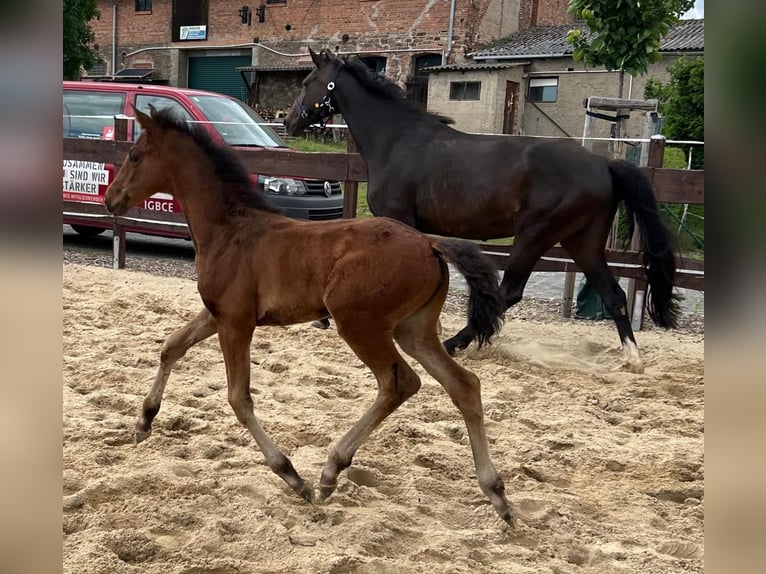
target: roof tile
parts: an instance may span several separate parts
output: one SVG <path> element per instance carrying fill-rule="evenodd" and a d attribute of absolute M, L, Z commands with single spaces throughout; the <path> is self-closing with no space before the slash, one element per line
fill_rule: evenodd
<path fill-rule="evenodd" d="M 473 53 L 474 59 L 483 59 L 497 57 L 503 57 L 558 56 L 572 54 L 572 46 L 567 43 L 567 33 L 573 29 L 581 29 L 585 35 L 591 35 L 588 29 L 582 22 L 569 25 L 531 27 L 517 32 L 511 35 L 496 41 Z M 680 20 L 661 41 L 660 50 L 667 52 L 690 51 L 704 51 L 704 19 Z"/>

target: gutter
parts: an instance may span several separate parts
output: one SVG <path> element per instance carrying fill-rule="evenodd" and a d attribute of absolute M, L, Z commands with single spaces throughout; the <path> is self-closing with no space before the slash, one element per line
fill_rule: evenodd
<path fill-rule="evenodd" d="M 112 52 L 111 71 L 111 75 L 114 76 L 116 72 L 116 53 L 117 49 L 116 42 L 116 30 L 117 8 L 117 0 L 113 0 L 112 5 Z"/>
<path fill-rule="evenodd" d="M 450 56 L 452 52 L 454 33 L 454 20 L 456 4 L 456 0 L 451 0 L 449 20 L 448 36 L 447 47 L 446 51 L 442 55 L 442 65 L 446 65 Z"/>
<path fill-rule="evenodd" d="M 281 56 L 290 57 L 304 57 L 308 56 L 308 52 L 304 53 L 285 53 L 256 42 L 230 45 L 214 45 L 182 46 L 174 45 L 149 47 L 138 49 L 124 55 L 123 59 L 147 51 L 166 50 L 176 49 L 190 51 L 242 48 L 246 48 L 259 47 Z M 437 52 L 443 52 L 441 48 L 434 48 L 423 47 L 419 48 L 391 49 L 362 50 L 356 51 L 337 52 L 338 55 L 374 54 L 387 53 Z"/>
<path fill-rule="evenodd" d="M 553 53 L 549 54 L 536 54 L 514 55 L 477 56 L 473 54 L 467 55 L 476 61 L 497 60 L 523 60 L 533 58 L 537 59 L 544 58 L 556 58 L 568 56 L 572 54 L 562 53 Z"/>
<path fill-rule="evenodd" d="M 541 54 L 509 55 L 476 55 L 473 53 L 467 55 L 476 61 L 498 60 L 508 60 L 536 58 L 536 59 L 545 58 L 551 58 L 572 57 L 572 53 L 559 53 Z M 700 51 L 696 50 L 690 51 L 664 51 L 660 50 L 660 54 L 664 56 L 672 56 L 695 55 L 704 56 L 704 50 Z"/>

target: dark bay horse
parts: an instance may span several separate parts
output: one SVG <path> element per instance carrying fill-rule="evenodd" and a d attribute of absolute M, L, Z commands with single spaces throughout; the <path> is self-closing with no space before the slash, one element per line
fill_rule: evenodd
<path fill-rule="evenodd" d="M 356 57 L 339 58 L 326 49 L 318 54 L 309 50 L 316 68 L 305 78 L 301 94 L 284 121 L 288 133 L 296 135 L 312 124 L 325 122 L 330 114 L 341 112 L 368 168 L 367 202 L 373 215 L 392 217 L 429 234 L 483 240 L 515 236 L 514 246 L 501 282 L 506 309 L 520 301 L 529 276 L 540 257 L 557 242 L 564 246 L 599 294 L 614 319 L 630 371 L 642 372 L 643 367 L 629 319 L 625 294 L 608 269 L 605 253 L 606 240 L 619 203 L 626 203 L 631 235 L 635 219 L 642 233 L 644 264 L 649 284 L 648 311 L 655 324 L 668 329 L 676 326 L 679 308 L 672 290 L 675 265 L 669 234 L 660 219 L 651 184 L 638 169 L 626 161 L 606 159 L 588 151 L 573 141 L 469 134 L 448 127 L 449 119 L 417 109 L 394 83 L 371 73 L 365 64 Z M 449 353 L 467 346 L 474 336 L 470 324 L 444 343 Z"/>
<path fill-rule="evenodd" d="M 137 443 L 149 436 L 171 369 L 190 347 L 217 333 L 225 363 L 230 403 L 239 421 L 249 429 L 270 468 L 303 498 L 312 502 L 315 491 L 295 470 L 290 460 L 275 445 L 255 417 L 250 390 L 250 345 L 256 325 L 288 325 L 332 316 L 340 336 L 377 377 L 378 398 L 331 450 L 321 475 L 318 497 L 325 499 L 335 490 L 339 473 L 349 466 L 359 446 L 387 416 L 420 388 L 420 379 L 395 348 L 394 340 L 404 352 L 418 361 L 445 389 L 465 419 L 479 484 L 502 519 L 513 523 L 502 482 L 490 458 L 478 378 L 450 358 L 437 336 L 437 322 L 449 288 L 448 260 L 463 273 L 470 288 L 469 321 L 480 345 L 487 342 L 501 326 L 504 307 L 494 267 L 471 242 L 433 239 L 397 221 L 388 218 L 323 222 L 296 221 L 273 211 L 263 194 L 252 186 L 248 173 L 230 150 L 213 142 L 205 130 L 176 120 L 168 111 L 151 110 L 151 116 L 135 111 L 143 130 L 107 191 L 105 204 L 112 214 L 123 214 L 158 191 L 170 192 L 180 204 L 187 219 L 195 248 L 198 289 L 205 307 L 194 319 L 170 336 L 164 347 L 154 384 L 147 395 L 137 425 Z"/>

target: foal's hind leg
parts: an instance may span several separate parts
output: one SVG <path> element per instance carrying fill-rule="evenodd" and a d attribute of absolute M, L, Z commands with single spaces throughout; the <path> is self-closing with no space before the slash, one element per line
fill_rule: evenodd
<path fill-rule="evenodd" d="M 468 432 L 479 484 L 481 489 L 489 499 L 498 515 L 509 524 L 513 526 L 513 518 L 505 494 L 504 482 L 497 472 L 490 457 L 483 417 L 483 409 L 480 392 L 480 383 L 477 376 L 460 366 L 449 356 L 437 338 L 435 325 L 437 310 L 426 308 L 401 323 L 395 331 L 396 340 L 404 351 L 418 361 L 445 389 L 463 416 Z"/>
<path fill-rule="evenodd" d="M 644 373 L 644 365 L 640 356 L 628 314 L 627 305 L 627 299 L 625 293 L 609 270 L 601 239 L 585 229 L 582 233 L 566 240 L 561 243 L 570 253 L 577 264 L 581 268 L 592 285 L 600 295 L 602 300 L 615 322 L 623 348 L 626 368 L 632 373 Z"/>
<path fill-rule="evenodd" d="M 333 493 L 337 486 L 338 475 L 351 464 L 354 455 L 360 446 L 380 423 L 406 400 L 418 391 L 421 382 L 418 376 L 396 350 L 390 328 L 375 324 L 372 318 L 365 319 L 357 317 L 344 320 L 338 317 L 336 324 L 339 333 L 355 353 L 372 371 L 378 381 L 378 394 L 372 405 L 331 450 L 322 472 L 320 483 L 320 499 L 325 499 Z"/>
<path fill-rule="evenodd" d="M 215 320 L 207 309 L 203 309 L 197 316 L 184 326 L 173 333 L 166 342 L 160 356 L 160 366 L 151 389 L 143 401 L 142 412 L 137 422 L 135 439 L 137 444 L 150 436 L 152 422 L 159 411 L 165 387 L 173 366 L 191 347 L 216 333 L 217 327 Z"/>

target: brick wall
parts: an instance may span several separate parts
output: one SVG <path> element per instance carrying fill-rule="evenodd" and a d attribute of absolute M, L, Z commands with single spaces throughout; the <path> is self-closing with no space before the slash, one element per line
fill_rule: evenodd
<path fill-rule="evenodd" d="M 140 63 L 149 63 L 165 74 L 183 68 L 183 62 L 172 65 L 174 57 L 160 57 L 160 50 L 148 50 L 122 60 L 121 54 L 147 48 L 166 47 L 170 50 L 213 48 L 252 43 L 256 37 L 261 43 L 280 52 L 295 54 L 305 53 L 307 44 L 316 49 L 328 47 L 341 52 L 377 52 L 388 59 L 387 75 L 402 86 L 410 73 L 412 56 L 419 52 L 442 53 L 448 50 L 450 0 L 287 0 L 286 5 L 266 4 L 265 22 L 259 23 L 254 11 L 262 0 L 210 0 L 209 5 L 207 42 L 171 42 L 172 0 L 154 0 L 151 13 L 136 13 L 134 0 L 117 0 L 116 52 L 117 70 Z M 457 0 L 450 62 L 461 61 L 480 44 L 511 33 L 517 26 L 519 0 Z M 112 59 L 112 0 L 98 0 L 102 18 L 91 23 L 103 58 L 110 63 Z M 298 59 L 279 55 L 257 47 L 253 52 L 253 63 L 262 65 L 293 66 Z M 242 24 L 238 12 L 242 5 L 249 5 L 253 10 L 252 25 Z M 170 77 L 171 83 L 182 84 L 183 77 Z"/>

